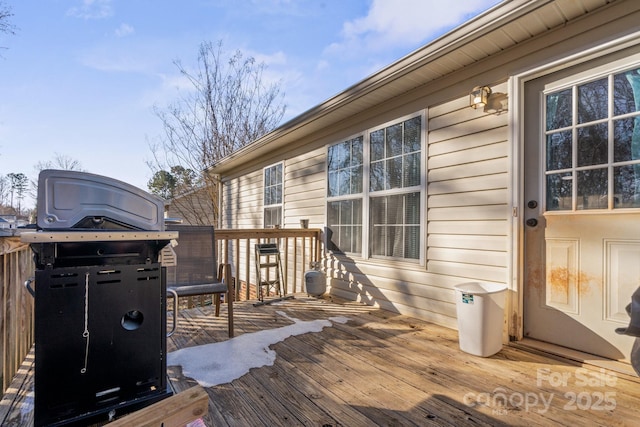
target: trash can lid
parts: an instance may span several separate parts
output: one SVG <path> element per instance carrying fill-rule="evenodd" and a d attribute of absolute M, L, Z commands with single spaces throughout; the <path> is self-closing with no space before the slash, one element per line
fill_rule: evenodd
<path fill-rule="evenodd" d="M 460 284 L 454 286 L 455 290 L 460 292 L 465 293 L 477 295 L 480 294 L 489 294 L 501 292 L 507 290 L 507 285 L 503 284 L 492 283 L 486 282 L 469 282 Z"/>

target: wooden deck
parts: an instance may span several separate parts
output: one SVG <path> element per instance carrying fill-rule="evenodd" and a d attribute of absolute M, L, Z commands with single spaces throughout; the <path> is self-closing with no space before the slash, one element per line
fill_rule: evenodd
<path fill-rule="evenodd" d="M 553 358 L 508 346 L 491 358 L 476 357 L 459 351 L 456 331 L 355 303 L 343 303 L 297 295 L 295 299 L 257 307 L 245 302 L 235 304 L 236 337 L 269 330 L 324 321 L 322 330 L 291 335 L 270 346 L 277 353 L 273 364 L 254 368 L 232 381 L 206 388 L 210 398 L 209 411 L 203 422 L 208 426 L 417 426 L 576 425 L 631 426 L 640 424 L 640 383 L 637 378 L 594 367 L 580 366 L 563 359 Z M 226 317 L 215 318 L 210 307 L 182 310 L 178 331 L 168 341 L 168 351 L 227 340 Z M 28 358 L 0 404 L 0 426 L 32 426 L 32 384 L 30 377 L 33 361 Z M 169 366 L 168 373 L 174 391 L 182 391 L 196 384 L 194 379 L 183 376 L 181 366 Z M 240 361 L 245 347 L 237 345 L 231 361 Z M 212 350 L 211 361 L 217 357 Z M 247 335 L 252 339 L 261 334 Z"/>

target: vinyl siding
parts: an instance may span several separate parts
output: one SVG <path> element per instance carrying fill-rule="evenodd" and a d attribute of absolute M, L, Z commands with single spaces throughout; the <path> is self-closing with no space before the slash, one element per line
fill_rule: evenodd
<path fill-rule="evenodd" d="M 285 205 L 284 214 L 284 226 L 290 228 L 296 228 L 300 226 L 299 219 L 309 219 L 309 226 L 313 228 L 318 227 L 323 227 L 325 222 L 325 215 L 326 173 L 325 169 L 326 149 L 322 146 L 312 151 L 301 154 L 285 161 L 284 198 Z"/>
<path fill-rule="evenodd" d="M 309 219 L 309 227 L 324 227 L 325 197 L 325 148 L 323 146 L 315 150 L 284 159 L 283 228 L 300 228 L 300 219 Z M 247 229 L 263 227 L 263 166 L 257 170 L 225 181 L 223 186 L 222 209 L 223 214 L 221 223 L 223 228 L 232 228 Z M 291 247 L 288 254 L 282 254 L 283 263 L 286 256 L 289 263 L 296 262 L 299 266 L 303 253 L 302 242 L 298 241 L 296 251 Z M 294 284 L 298 290 L 302 289 L 302 277 L 299 272 L 294 278 L 293 269 L 287 269 L 287 283 L 290 290 Z M 243 241 L 240 245 L 240 258 L 232 263 L 234 270 L 236 261 L 243 267 L 247 264 L 246 245 Z M 249 247 L 250 283 L 256 283 L 253 249 Z M 247 281 L 242 267 L 240 281 Z M 235 247 L 231 243 L 230 251 L 235 254 Z M 264 166 L 274 164 L 270 162 Z"/>
<path fill-rule="evenodd" d="M 429 109 L 428 193 L 427 250 L 427 271 L 434 274 L 448 276 L 449 282 L 482 281 L 507 283 L 508 277 L 510 229 L 509 187 L 510 179 L 509 171 L 508 114 L 491 115 L 469 108 L 467 98 L 461 98 Z M 493 92 L 506 92 L 506 83 L 492 88 Z"/>
<path fill-rule="evenodd" d="M 507 279 L 509 236 L 509 155 L 507 114 L 496 116 L 468 108 L 467 96 L 427 108 L 427 180 L 426 223 L 426 265 L 397 261 L 335 257 L 329 261 L 332 288 L 330 292 L 343 297 L 359 300 L 396 312 L 417 317 L 450 327 L 456 327 L 455 284 L 478 280 L 506 283 Z M 505 83 L 492 88 L 496 92 L 506 92 Z"/>
<path fill-rule="evenodd" d="M 509 234 L 509 147 L 507 139 L 507 113 L 498 116 L 471 109 L 466 96 L 424 109 L 427 113 L 425 154 L 427 184 L 425 208 L 425 262 L 396 261 L 326 254 L 325 265 L 330 281 L 330 293 L 349 299 L 358 300 L 398 313 L 414 316 L 447 326 L 456 328 L 454 284 L 477 280 L 506 283 L 507 277 Z M 334 136 L 306 144 L 306 149 L 294 149 L 284 160 L 284 228 L 299 227 L 299 219 L 308 218 L 311 227 L 324 227 L 326 223 L 326 146 L 341 141 L 344 136 Z M 233 228 L 262 227 L 262 167 L 224 182 L 223 202 L 223 226 Z M 376 125 L 395 120 L 403 114 L 391 111 L 385 114 Z M 354 124 L 343 132 L 345 136 L 365 131 L 365 125 Z M 494 91 L 505 92 L 507 84 L 492 87 Z M 241 247 L 241 265 L 245 265 L 245 249 Z"/>

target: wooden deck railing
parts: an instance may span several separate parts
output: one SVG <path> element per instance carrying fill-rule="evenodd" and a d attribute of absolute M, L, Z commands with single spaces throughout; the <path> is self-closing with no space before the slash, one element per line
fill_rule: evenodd
<path fill-rule="evenodd" d="M 304 292 L 304 272 L 310 268 L 310 263 L 321 261 L 322 254 L 321 229 L 283 229 L 219 229 L 215 231 L 215 237 L 218 243 L 218 262 L 230 263 L 236 286 L 236 300 L 248 300 L 256 297 L 255 290 L 256 277 L 254 252 L 254 244 L 268 242 L 276 242 L 279 246 L 285 277 L 285 293 Z"/>
<path fill-rule="evenodd" d="M 18 236 L 0 237 L 0 352 L 2 356 L 2 365 L 1 378 L 3 395 L 34 342 L 33 328 L 34 322 L 34 302 L 24 286 L 24 282 L 34 274 L 34 265 L 31 251 L 28 245 L 21 243 Z"/>
<path fill-rule="evenodd" d="M 231 264 L 236 286 L 236 300 L 255 299 L 255 265 L 253 252 L 255 243 L 268 241 L 279 243 L 285 277 L 286 293 L 304 291 L 304 272 L 308 270 L 311 262 L 320 261 L 322 254 L 321 229 L 216 229 L 215 235 L 218 246 L 218 261 Z M 20 242 L 19 235 L 9 237 L 0 237 L 0 350 L 2 354 L 2 378 L 3 395 L 34 342 L 33 328 L 34 324 L 34 301 L 24 287 L 24 282 L 34 274 L 34 264 L 31 250 L 28 245 Z"/>

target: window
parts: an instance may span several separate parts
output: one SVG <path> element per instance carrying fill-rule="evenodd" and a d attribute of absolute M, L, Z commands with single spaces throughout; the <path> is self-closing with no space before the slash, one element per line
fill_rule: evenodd
<path fill-rule="evenodd" d="M 329 249 L 349 253 L 362 253 L 362 203 L 363 181 L 363 136 L 357 137 L 329 147 L 327 155 L 328 171 L 328 227 L 330 232 L 329 241 Z"/>
<path fill-rule="evenodd" d="M 595 80 L 554 91 L 545 95 L 545 169 L 546 211 L 571 211 L 640 208 L 640 68 L 627 71 L 602 77 Z"/>
<path fill-rule="evenodd" d="M 412 259 L 419 259 L 420 237 L 420 198 L 421 164 L 420 160 L 421 150 L 421 117 L 416 117 L 411 119 L 370 133 L 370 244 L 370 255 L 376 256 Z"/>
<path fill-rule="evenodd" d="M 282 222 L 282 209 L 283 187 L 283 167 L 282 162 L 264 169 L 264 195 L 263 199 L 264 211 L 264 227 L 267 228 L 275 226 L 280 226 Z"/>
<path fill-rule="evenodd" d="M 327 211 L 330 249 L 339 252 L 359 254 L 364 256 L 420 260 L 421 203 L 423 190 L 421 180 L 422 117 L 418 116 L 367 133 L 329 147 L 327 155 L 328 170 Z M 362 254 L 365 242 L 368 242 L 368 254 Z M 362 230 L 369 229 L 368 235 L 364 236 Z"/>

